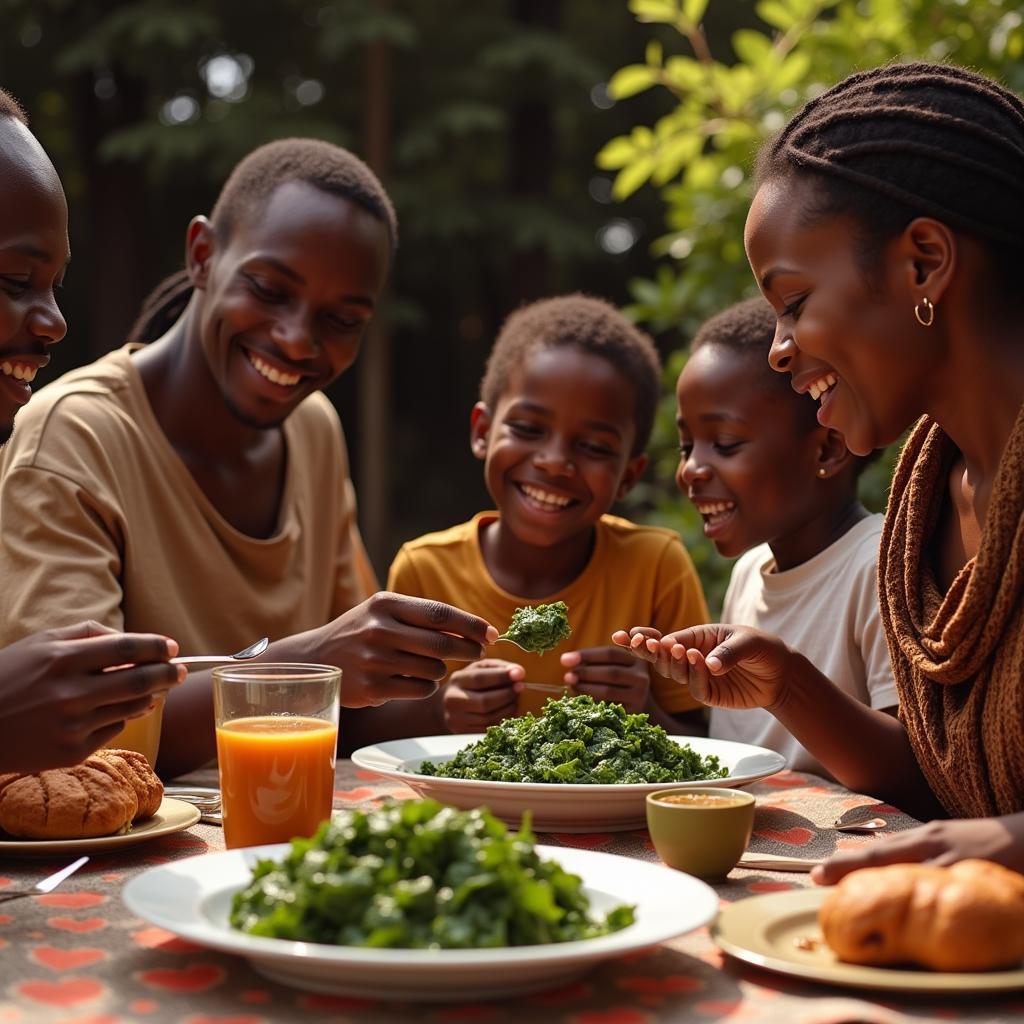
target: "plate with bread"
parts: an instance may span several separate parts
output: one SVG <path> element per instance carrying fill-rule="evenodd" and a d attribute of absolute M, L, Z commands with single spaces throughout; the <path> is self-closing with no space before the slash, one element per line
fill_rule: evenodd
<path fill-rule="evenodd" d="M 0 773 L 0 855 L 44 856 L 61 855 L 75 850 L 92 851 L 131 845 L 187 828 L 199 821 L 200 811 L 186 802 L 165 797 L 162 784 L 143 755 L 130 750 L 101 749 L 78 765 L 35 773 Z"/>
<path fill-rule="evenodd" d="M 1024 876 L 989 861 L 967 860 L 946 868 L 917 864 L 897 864 L 851 872 L 835 887 L 778 892 L 740 900 L 723 909 L 712 929 L 713 940 L 730 956 L 764 969 L 822 983 L 869 989 L 915 992 L 997 992 L 1024 988 Z"/>

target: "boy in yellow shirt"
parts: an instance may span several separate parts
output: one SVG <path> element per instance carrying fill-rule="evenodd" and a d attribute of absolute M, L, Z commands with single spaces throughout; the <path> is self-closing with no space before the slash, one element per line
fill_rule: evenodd
<path fill-rule="evenodd" d="M 608 514 L 642 476 L 659 390 L 660 366 L 654 343 L 607 303 L 593 297 L 573 295 L 537 301 L 508 317 L 494 345 L 471 420 L 471 450 L 484 466 L 485 483 L 498 510 L 479 513 L 470 521 L 404 544 L 390 569 L 388 590 L 458 604 L 496 624 L 508 624 L 516 607 L 565 601 L 573 633 L 556 651 L 540 656 L 507 645 L 501 658 L 487 658 L 453 672 L 436 696 L 408 710 L 419 715 L 415 727 L 440 727 L 456 732 L 476 732 L 510 715 L 539 711 L 548 697 L 570 691 L 624 704 L 629 712 L 644 711 L 672 732 L 693 732 L 702 727 L 698 704 L 611 643 L 611 633 L 621 621 L 642 621 L 641 611 L 667 626 L 705 621 L 707 608 L 694 566 L 675 531 L 638 525 Z"/>

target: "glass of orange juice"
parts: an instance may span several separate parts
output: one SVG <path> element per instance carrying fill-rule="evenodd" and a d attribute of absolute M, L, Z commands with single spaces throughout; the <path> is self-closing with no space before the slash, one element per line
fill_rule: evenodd
<path fill-rule="evenodd" d="M 311 836 L 322 821 L 331 815 L 338 730 L 341 669 L 332 666 L 282 663 L 257 663 L 248 665 L 220 666 L 213 670 L 213 693 L 225 844 L 229 848 L 284 842 L 296 836 Z"/>

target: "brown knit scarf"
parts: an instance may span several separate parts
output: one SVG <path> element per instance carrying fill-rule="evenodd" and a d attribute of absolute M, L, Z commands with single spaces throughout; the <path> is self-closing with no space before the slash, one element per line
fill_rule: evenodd
<path fill-rule="evenodd" d="M 970 817 L 1009 813 L 1024 810 L 1024 412 L 1022 408 L 1000 460 L 978 554 L 962 568 L 945 595 L 940 592 L 931 565 L 932 541 L 942 504 L 946 501 L 948 473 L 958 453 L 949 436 L 927 416 L 916 425 L 903 451 L 895 473 L 879 556 L 880 604 L 901 705 L 901 717 L 919 763 L 933 791 L 951 816 Z"/>

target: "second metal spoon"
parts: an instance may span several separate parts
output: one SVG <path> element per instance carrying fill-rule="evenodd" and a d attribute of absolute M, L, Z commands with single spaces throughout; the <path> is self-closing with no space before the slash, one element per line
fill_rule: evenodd
<path fill-rule="evenodd" d="M 868 818 L 869 819 L 856 820 L 845 822 L 838 820 L 834 823 L 834 829 L 838 831 L 857 832 L 873 832 L 885 828 L 887 824 L 886 820 L 878 817 Z"/>
<path fill-rule="evenodd" d="M 233 655 L 204 655 L 175 657 L 171 659 L 171 664 L 185 664 L 189 665 L 203 663 L 221 663 L 246 660 L 256 657 L 264 652 L 269 644 L 269 639 L 264 637 Z"/>

